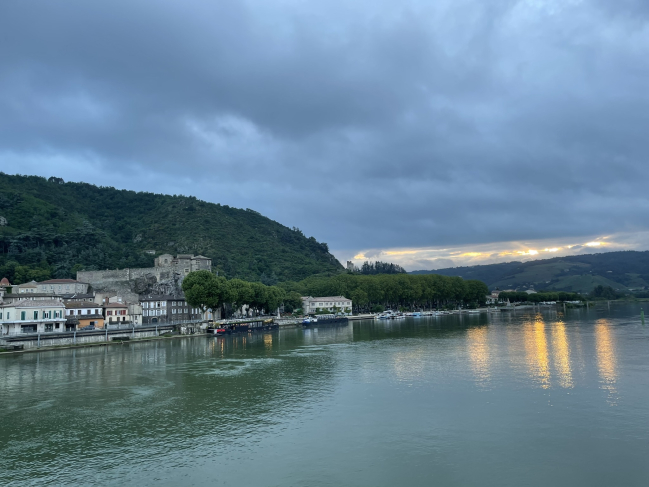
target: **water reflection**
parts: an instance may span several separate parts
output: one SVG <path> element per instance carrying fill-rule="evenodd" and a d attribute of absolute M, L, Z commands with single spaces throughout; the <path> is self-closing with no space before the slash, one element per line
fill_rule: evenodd
<path fill-rule="evenodd" d="M 488 338 L 488 327 L 484 326 L 477 328 L 472 328 L 467 331 L 467 346 L 470 363 L 474 375 L 478 382 L 484 382 L 488 381 L 490 374 L 489 365 L 490 367 L 490 358 Z"/>
<path fill-rule="evenodd" d="M 597 364 L 601 382 L 603 383 L 602 388 L 606 390 L 611 394 L 616 394 L 615 386 L 617 378 L 616 359 L 614 337 L 611 330 L 610 323 L 605 319 L 597 319 L 595 327 L 595 335 Z"/>
<path fill-rule="evenodd" d="M 558 374 L 559 385 L 564 388 L 573 388 L 573 383 L 570 359 L 570 352 L 565 323 L 559 321 L 554 324 L 552 331 L 552 338 L 553 358 L 554 366 Z"/>
<path fill-rule="evenodd" d="M 542 388 L 546 389 L 550 387 L 550 373 L 548 351 L 547 341 L 545 331 L 545 324 L 541 314 L 535 314 L 533 323 L 528 321 L 523 326 L 523 330 L 526 355 L 526 360 L 529 374 L 533 380 L 539 383 Z"/>

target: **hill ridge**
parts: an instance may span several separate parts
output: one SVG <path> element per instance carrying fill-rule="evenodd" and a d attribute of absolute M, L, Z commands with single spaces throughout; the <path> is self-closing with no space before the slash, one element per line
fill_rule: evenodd
<path fill-rule="evenodd" d="M 537 290 L 546 290 L 576 292 L 589 292 L 597 285 L 610 286 L 619 291 L 626 291 L 649 287 L 649 251 L 639 251 L 628 250 L 555 257 L 524 262 L 519 261 L 471 266 L 464 266 L 427 271 L 428 270 L 411 271 L 412 274 L 437 274 L 482 280 L 492 289 L 498 287 L 502 290 L 508 288 L 528 288 L 532 286 Z"/>

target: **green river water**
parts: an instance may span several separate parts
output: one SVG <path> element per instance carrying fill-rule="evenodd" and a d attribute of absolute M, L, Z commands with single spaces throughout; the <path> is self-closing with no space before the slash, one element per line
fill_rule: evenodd
<path fill-rule="evenodd" d="M 649 326 L 642 327 L 638 305 L 620 305 L 607 309 L 502 313 L 495 315 L 459 315 L 386 322 L 362 321 L 339 327 L 302 330 L 297 328 L 247 336 L 216 338 L 198 337 L 70 350 L 48 351 L 0 357 L 0 485 L 181 486 L 633 486 L 649 486 Z"/>

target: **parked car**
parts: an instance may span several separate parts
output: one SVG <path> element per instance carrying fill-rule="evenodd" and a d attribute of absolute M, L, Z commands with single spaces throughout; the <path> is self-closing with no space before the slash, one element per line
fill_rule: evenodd
<path fill-rule="evenodd" d="M 81 331 L 91 331 L 96 329 L 95 325 L 88 325 L 79 329 Z"/>

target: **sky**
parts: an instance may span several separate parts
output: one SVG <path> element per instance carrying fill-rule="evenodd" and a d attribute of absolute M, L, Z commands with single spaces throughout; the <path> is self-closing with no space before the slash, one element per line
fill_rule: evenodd
<path fill-rule="evenodd" d="M 81 0 L 0 1 L 0 171 L 11 174 L 35 174 L 141 191 L 187 195 L 240 208 L 250 208 L 321 241 L 342 261 L 386 260 L 414 270 L 540 258 L 610 250 L 649 249 L 649 3 L 645 0 L 472 0 L 400 1 L 218 0 L 113 0 L 104 3 Z"/>

